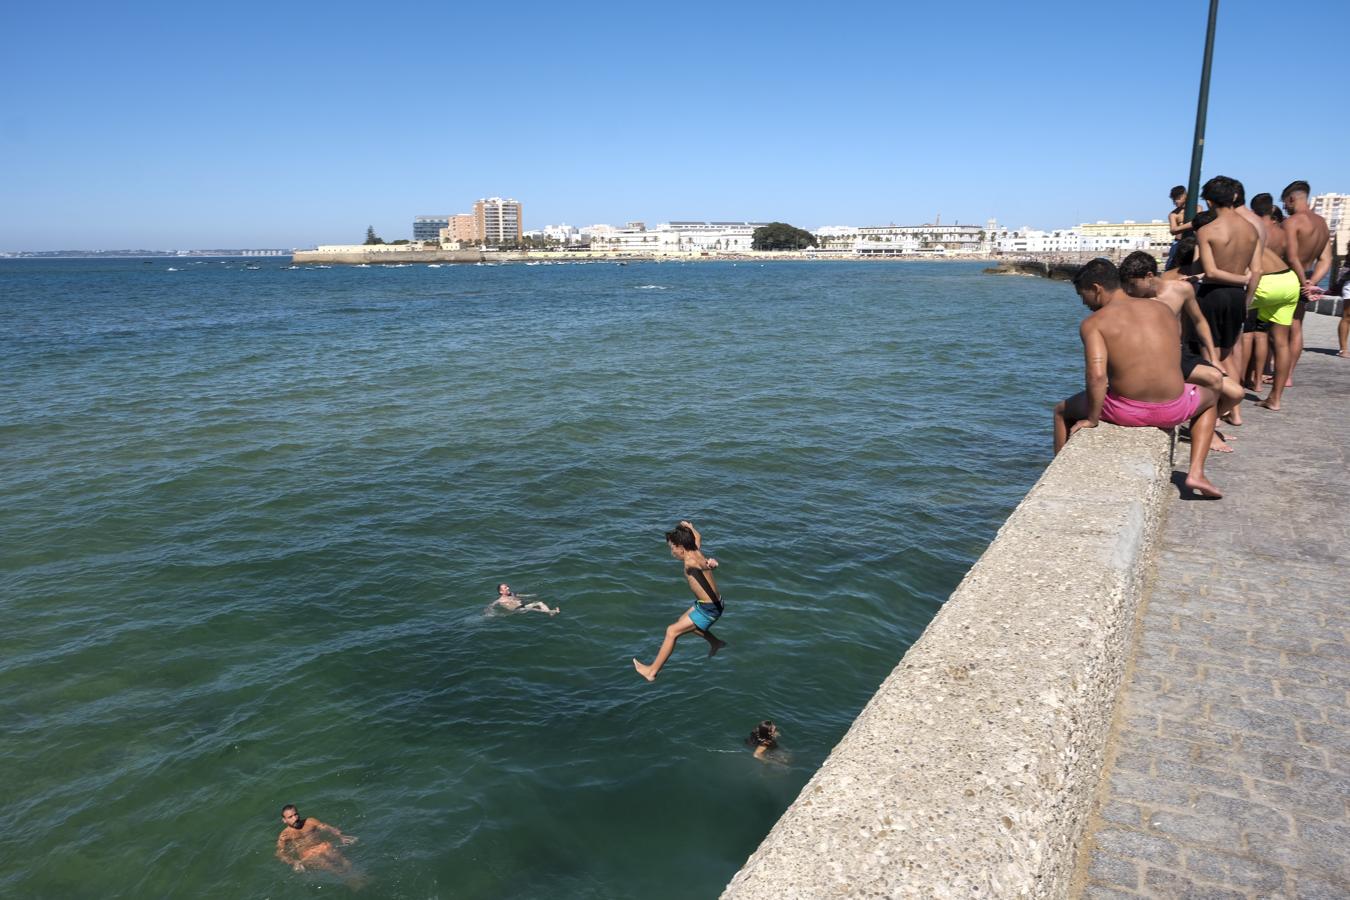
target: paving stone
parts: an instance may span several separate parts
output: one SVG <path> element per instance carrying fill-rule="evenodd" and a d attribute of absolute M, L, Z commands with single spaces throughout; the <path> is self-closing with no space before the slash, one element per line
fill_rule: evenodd
<path fill-rule="evenodd" d="M 1119 800 L 1112 800 L 1103 806 L 1098 815 L 1105 821 L 1136 828 L 1143 826 L 1143 811 L 1139 806 Z"/>
<path fill-rule="evenodd" d="M 1095 836 L 1096 846 L 1107 853 L 1127 859 L 1135 859 L 1163 866 L 1175 866 L 1179 860 L 1178 848 L 1171 842 L 1163 838 L 1136 831 L 1113 828 L 1100 830 Z"/>
<path fill-rule="evenodd" d="M 1125 800 L 1148 806 L 1186 807 L 1190 804 L 1195 788 L 1190 784 L 1161 780 L 1148 775 L 1119 771 L 1113 771 L 1110 777 L 1109 787 L 1111 798 Z"/>
<path fill-rule="evenodd" d="M 1082 897 L 1086 900 L 1136 900 L 1141 895 L 1134 893 L 1128 893 L 1118 890 L 1090 884 L 1084 890 Z"/>
<path fill-rule="evenodd" d="M 1139 869 L 1135 862 L 1101 853 L 1093 853 L 1089 869 L 1089 877 L 1094 883 L 1133 890 L 1139 887 Z"/>
<path fill-rule="evenodd" d="M 1185 870 L 1200 880 L 1237 888 L 1251 888 L 1261 892 L 1267 892 L 1282 889 L 1285 883 L 1285 872 L 1281 867 L 1231 854 L 1190 848 L 1185 853 Z"/>
<path fill-rule="evenodd" d="M 1197 884 L 1188 878 L 1174 872 L 1150 867 L 1145 874 L 1145 886 L 1152 896 L 1171 898 L 1178 900 L 1246 900 L 1246 894 L 1228 889 Z"/>
<path fill-rule="evenodd" d="M 1315 876 L 1300 874 L 1296 879 L 1296 885 L 1295 896 L 1296 900 L 1344 900 L 1350 896 L 1350 882 L 1342 881 L 1336 882 L 1324 880 Z"/>
<path fill-rule="evenodd" d="M 1233 773 L 1212 769 L 1172 760 L 1157 760 L 1156 765 L 1156 774 L 1158 778 L 1187 784 L 1217 788 L 1236 793 L 1244 792 L 1245 788 L 1242 777 Z"/>
<path fill-rule="evenodd" d="M 1242 831 L 1238 822 L 1230 819 L 1188 815 L 1166 810 L 1159 810 L 1149 815 L 1148 824 L 1151 831 L 1165 835 L 1175 840 L 1189 844 L 1232 846 L 1240 841 Z"/>

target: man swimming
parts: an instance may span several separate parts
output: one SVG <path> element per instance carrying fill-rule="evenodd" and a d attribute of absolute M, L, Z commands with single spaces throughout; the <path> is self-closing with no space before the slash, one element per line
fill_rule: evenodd
<path fill-rule="evenodd" d="M 541 601 L 526 603 L 522 598 L 534 595 L 518 595 L 511 588 L 509 584 L 501 583 L 498 587 L 498 596 L 484 612 L 489 614 L 496 606 L 510 612 L 540 611 L 554 616 L 560 612 L 559 607 L 551 608 Z"/>
<path fill-rule="evenodd" d="M 697 602 L 677 620 L 666 628 L 664 639 L 656 657 L 650 665 L 643 664 L 636 657 L 632 660 L 635 670 L 648 681 L 653 681 L 670 656 L 679 637 L 693 631 L 709 643 L 709 658 L 727 644 L 711 634 L 711 627 L 723 613 L 724 605 L 711 572 L 718 562 L 705 556 L 701 549 L 701 537 L 690 521 L 681 521 L 676 528 L 666 533 L 665 538 L 672 555 L 681 562 L 686 580 Z"/>
<path fill-rule="evenodd" d="M 1236 180 L 1223 176 L 1216 176 L 1205 183 L 1202 195 L 1215 217 L 1208 225 L 1196 225 L 1197 247 L 1204 280 L 1197 289 L 1197 301 L 1209 324 L 1219 356 L 1218 363 L 1228 376 L 1240 383 L 1242 375 L 1232 351 L 1239 340 L 1246 314 L 1249 285 L 1255 280 L 1260 258 L 1259 231 L 1235 209 L 1242 188 Z M 1235 421 L 1240 422 L 1236 408 L 1233 412 Z"/>
<path fill-rule="evenodd" d="M 1321 293 L 1318 282 L 1329 273 L 1332 259 L 1329 229 L 1324 219 L 1311 210 L 1308 200 L 1310 189 L 1308 182 L 1300 180 L 1291 183 L 1282 191 L 1281 199 L 1288 216 L 1284 224 L 1284 232 L 1287 240 L 1285 258 L 1300 283 L 1301 300 L 1316 299 Z M 1304 305 L 1300 301 L 1296 306 L 1289 334 L 1289 369 L 1283 380 L 1277 371 L 1269 396 L 1259 404 L 1271 410 L 1280 410 L 1283 389 L 1292 385 L 1293 373 L 1303 349 L 1303 323 Z"/>
<path fill-rule="evenodd" d="M 1122 261 L 1119 272 L 1122 288 L 1130 297 L 1156 300 L 1163 303 L 1181 320 L 1189 326 L 1203 350 L 1203 355 L 1194 354 L 1183 342 L 1181 350 L 1181 370 L 1186 383 L 1208 387 L 1218 396 L 1218 411 L 1221 418 L 1245 396 L 1242 387 L 1214 363 L 1217 357 L 1208 325 L 1196 302 L 1194 290 L 1187 280 L 1164 280 L 1158 275 L 1156 258 L 1150 253 L 1142 250 L 1133 252 Z M 1232 452 L 1217 432 L 1210 448 L 1217 452 Z"/>
<path fill-rule="evenodd" d="M 358 840 L 355 836 L 345 835 L 335 827 L 324 823 L 313 817 L 300 817 L 296 805 L 288 804 L 282 808 L 282 820 L 285 826 L 278 837 L 275 856 L 298 872 L 309 869 L 331 871 L 345 877 L 352 873 L 352 865 L 331 842 L 322 839 L 320 835 L 325 833 L 334 837 L 341 845 L 350 845 Z"/>
<path fill-rule="evenodd" d="M 1117 268 L 1107 260 L 1099 258 L 1083 266 L 1073 283 L 1083 303 L 1094 311 L 1080 325 L 1080 336 L 1084 345 L 1086 389 L 1056 405 L 1054 419 L 1054 449 L 1057 454 L 1080 429 L 1096 427 L 1100 420 L 1127 427 L 1153 426 L 1168 430 L 1189 419 L 1191 427 L 1190 469 L 1183 484 L 1189 489 L 1206 497 L 1221 498 L 1222 492 L 1205 478 L 1204 466 L 1216 426 L 1216 394 L 1207 387 L 1185 384 L 1180 371 L 1180 328 L 1177 318 L 1167 307 L 1153 300 L 1132 298 L 1122 290 Z"/>

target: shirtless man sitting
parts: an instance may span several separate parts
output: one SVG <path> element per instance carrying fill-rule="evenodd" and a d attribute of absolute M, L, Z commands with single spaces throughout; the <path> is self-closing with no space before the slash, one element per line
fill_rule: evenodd
<path fill-rule="evenodd" d="M 1202 196 L 1215 216 L 1213 221 L 1203 226 L 1194 223 L 1199 257 L 1203 272 L 1203 281 L 1197 289 L 1198 303 L 1210 326 L 1220 356 L 1218 363 L 1229 377 L 1239 384 L 1243 376 L 1233 351 L 1240 337 L 1246 313 L 1250 284 L 1255 280 L 1260 258 L 1260 234 L 1236 209 L 1242 188 L 1235 179 L 1217 175 L 1204 184 Z M 1240 422 L 1235 408 L 1233 416 L 1235 422 Z"/>
<path fill-rule="evenodd" d="M 1219 498 L 1223 493 L 1205 478 L 1204 465 L 1216 425 L 1216 394 L 1208 388 L 1184 383 L 1180 363 L 1180 327 L 1177 318 L 1168 308 L 1154 300 L 1132 298 L 1122 290 L 1117 268 L 1106 259 L 1096 259 L 1084 266 L 1073 282 L 1082 302 L 1093 311 L 1079 327 L 1085 353 L 1086 389 L 1056 405 L 1054 423 L 1054 449 L 1057 454 L 1069 439 L 1081 429 L 1095 427 L 1100 420 L 1127 427 L 1154 426 L 1168 430 L 1189 419 L 1191 427 L 1190 470 L 1184 482 L 1187 488 L 1206 497 Z"/>
<path fill-rule="evenodd" d="M 1318 284 L 1329 272 L 1333 260 L 1328 227 L 1323 218 L 1311 210 L 1308 200 L 1310 191 L 1308 181 L 1294 181 L 1283 190 L 1281 199 L 1288 216 L 1284 224 L 1286 240 L 1286 260 L 1299 280 L 1302 300 L 1314 299 L 1322 294 Z M 1289 334 L 1289 369 L 1285 378 L 1276 373 L 1271 392 L 1260 405 L 1272 410 L 1279 410 L 1284 387 L 1292 386 L 1292 377 L 1303 348 L 1302 320 L 1304 312 L 1304 305 L 1298 302 Z"/>
<path fill-rule="evenodd" d="M 355 836 L 345 835 L 336 827 L 323 823 L 314 817 L 299 817 L 296 805 L 288 804 L 282 808 L 282 820 L 285 826 L 278 837 L 275 856 L 298 872 L 310 869 L 331 871 L 345 877 L 352 875 L 352 865 L 331 842 L 323 839 L 321 834 L 329 834 L 344 846 L 358 841 Z"/>
<path fill-rule="evenodd" d="M 1134 251 L 1122 261 L 1119 272 L 1123 290 L 1133 298 L 1153 299 L 1163 303 L 1181 320 L 1183 314 L 1204 355 L 1193 354 L 1183 343 L 1181 351 L 1181 369 L 1186 383 L 1208 387 L 1218 396 L 1218 413 L 1222 419 L 1245 395 L 1242 387 L 1215 364 L 1217 354 L 1208 325 L 1197 304 L 1193 288 L 1187 280 L 1165 280 L 1158 276 L 1156 257 L 1146 251 Z M 1231 452 L 1230 448 L 1217 433 L 1210 449 L 1218 452 Z"/>

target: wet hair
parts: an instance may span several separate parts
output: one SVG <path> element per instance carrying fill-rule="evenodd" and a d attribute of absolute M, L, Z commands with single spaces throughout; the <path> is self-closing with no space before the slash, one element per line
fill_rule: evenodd
<path fill-rule="evenodd" d="M 773 720 L 764 720 L 755 727 L 747 738 L 747 744 L 753 747 L 759 747 L 774 748 L 778 743 L 773 733 L 775 726 Z"/>
<path fill-rule="evenodd" d="M 1145 278 L 1158 273 L 1157 259 L 1147 251 L 1140 250 L 1130 253 L 1122 262 L 1118 271 L 1119 276 L 1122 281 L 1126 281 Z"/>
<path fill-rule="evenodd" d="M 1309 182 L 1302 180 L 1296 180 L 1284 188 L 1281 194 L 1281 199 L 1287 198 L 1291 193 L 1301 192 L 1305 194 L 1311 194 Z"/>
<path fill-rule="evenodd" d="M 1074 277 L 1073 282 L 1075 289 L 1080 292 L 1084 289 L 1093 285 L 1098 285 L 1107 290 L 1119 289 L 1120 285 L 1119 273 L 1115 265 L 1105 258 L 1100 257 L 1090 261 L 1082 267 Z"/>
<path fill-rule="evenodd" d="M 1270 217 L 1275 207 L 1273 198 L 1271 194 L 1263 192 L 1254 196 L 1251 201 L 1250 206 L 1253 212 L 1262 217 Z"/>
<path fill-rule="evenodd" d="M 498 586 L 499 593 L 502 587 L 506 587 L 509 591 L 511 586 L 507 583 L 501 583 L 498 585 Z"/>
<path fill-rule="evenodd" d="M 298 816 L 298 811 L 297 807 L 293 804 L 287 804 L 282 807 L 281 814 L 284 817 L 288 811 L 295 811 Z"/>
<path fill-rule="evenodd" d="M 1245 188 L 1241 182 L 1235 179 L 1233 181 L 1235 188 L 1235 199 L 1234 206 L 1237 207 L 1243 206 L 1246 202 L 1245 192 Z"/>
<path fill-rule="evenodd" d="M 1178 238 L 1176 245 L 1176 251 L 1173 256 L 1172 264 L 1167 268 L 1171 269 L 1189 265 L 1194 262 L 1197 248 L 1197 240 L 1193 233 L 1187 233 Z"/>
<path fill-rule="evenodd" d="M 1285 220 L 1285 215 L 1282 210 L 1282 209 L 1277 206 L 1272 208 L 1271 215 L 1272 220 L 1276 223 L 1281 223 Z"/>
<path fill-rule="evenodd" d="M 1183 195 L 1186 194 L 1186 186 L 1178 185 L 1172 188 L 1169 193 L 1170 198 L 1175 202 Z"/>
<path fill-rule="evenodd" d="M 686 526 L 680 525 L 675 528 L 665 533 L 665 538 L 668 543 L 681 548 L 687 551 L 693 551 L 697 550 L 697 543 L 694 538 L 693 534 Z"/>
<path fill-rule="evenodd" d="M 1238 198 L 1241 191 L 1241 185 L 1234 179 L 1222 175 L 1211 178 L 1203 187 L 1201 194 L 1202 198 L 1216 208 L 1233 208 L 1240 204 Z"/>
<path fill-rule="evenodd" d="M 1207 210 L 1198 213 L 1192 221 L 1192 231 L 1197 231 L 1211 223 L 1217 219 L 1217 213 L 1212 210 Z"/>

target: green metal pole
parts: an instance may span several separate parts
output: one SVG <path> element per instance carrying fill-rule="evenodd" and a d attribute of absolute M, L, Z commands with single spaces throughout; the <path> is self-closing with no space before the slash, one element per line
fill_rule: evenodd
<path fill-rule="evenodd" d="M 1188 184 L 1185 214 L 1185 221 L 1191 221 L 1196 213 L 1199 196 L 1200 182 L 1212 58 L 1219 0 L 1210 0 L 1207 33 L 1201 78 L 1190 172 Z"/>

